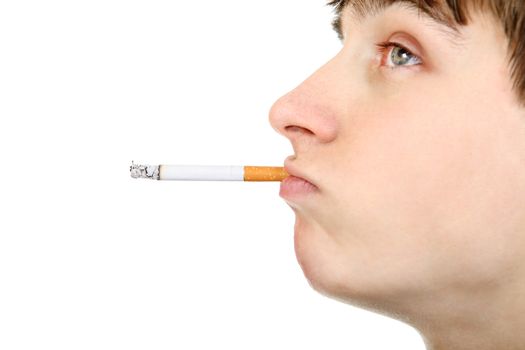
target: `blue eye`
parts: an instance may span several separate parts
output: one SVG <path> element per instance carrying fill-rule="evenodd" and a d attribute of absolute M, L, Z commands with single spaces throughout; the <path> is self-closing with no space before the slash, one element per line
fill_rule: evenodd
<path fill-rule="evenodd" d="M 399 67 L 418 65 L 422 63 L 421 59 L 417 56 L 413 55 L 410 51 L 403 46 L 397 43 L 393 42 L 383 42 L 385 43 L 376 44 L 379 50 L 385 57 L 386 60 L 384 64 L 392 69 Z M 381 60 L 383 64 L 383 57 Z"/>

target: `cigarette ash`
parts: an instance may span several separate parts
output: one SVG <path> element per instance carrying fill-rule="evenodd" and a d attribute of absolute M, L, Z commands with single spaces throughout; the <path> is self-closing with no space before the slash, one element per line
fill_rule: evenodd
<path fill-rule="evenodd" d="M 160 166 L 156 165 L 143 165 L 135 164 L 132 160 L 132 164 L 130 167 L 131 178 L 144 178 L 148 179 L 159 180 L 160 178 L 160 169 L 159 171 Z"/>

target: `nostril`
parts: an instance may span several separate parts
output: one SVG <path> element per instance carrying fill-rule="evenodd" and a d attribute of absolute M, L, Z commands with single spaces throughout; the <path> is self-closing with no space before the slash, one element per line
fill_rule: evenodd
<path fill-rule="evenodd" d="M 284 130 L 291 132 L 296 132 L 303 133 L 312 134 L 314 133 L 310 130 L 302 127 L 296 126 L 288 126 L 284 128 L 286 129 Z"/>

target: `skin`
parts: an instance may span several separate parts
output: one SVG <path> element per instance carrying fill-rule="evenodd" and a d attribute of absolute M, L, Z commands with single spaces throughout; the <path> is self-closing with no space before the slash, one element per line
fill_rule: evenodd
<path fill-rule="evenodd" d="M 512 86 L 508 65 L 505 34 L 488 14 L 472 13 L 472 23 L 460 29 L 465 39 L 452 45 L 435 26 L 426 26 L 431 20 L 417 15 L 417 11 L 395 4 L 379 14 L 358 22 L 348 8 L 342 13 L 344 41 L 340 52 L 297 87 L 279 99 L 271 108 L 269 120 L 275 130 L 290 140 L 295 153 L 290 163 L 319 187 L 315 193 L 286 201 L 295 213 L 294 241 L 297 259 L 312 287 L 329 297 L 401 320 L 419 331 L 428 349 L 523 349 L 525 345 L 525 183 L 525 109 L 518 104 Z M 399 42 L 422 60 L 419 66 L 404 62 L 392 68 L 388 58 L 394 47 L 381 54 L 375 45 L 386 40 Z"/>

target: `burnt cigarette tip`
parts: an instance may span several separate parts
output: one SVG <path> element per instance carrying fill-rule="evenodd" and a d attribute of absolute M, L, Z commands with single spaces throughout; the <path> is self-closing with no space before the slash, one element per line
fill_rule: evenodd
<path fill-rule="evenodd" d="M 158 165 L 145 165 L 135 164 L 133 160 L 132 163 L 130 167 L 130 174 L 132 178 L 142 178 L 158 180 L 160 179 L 160 166 Z"/>

